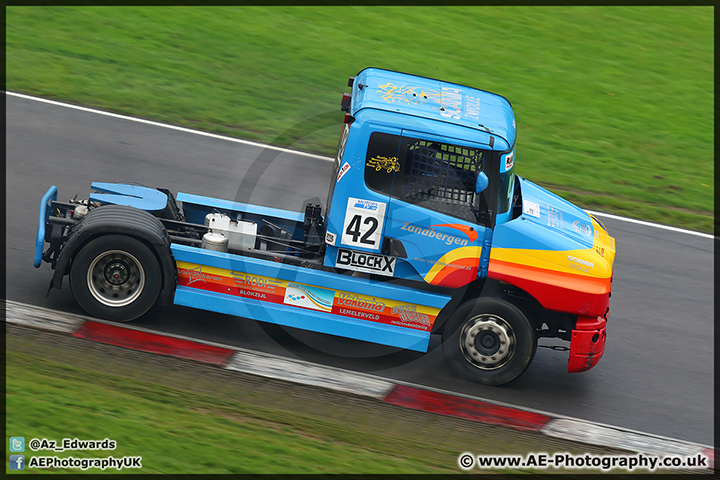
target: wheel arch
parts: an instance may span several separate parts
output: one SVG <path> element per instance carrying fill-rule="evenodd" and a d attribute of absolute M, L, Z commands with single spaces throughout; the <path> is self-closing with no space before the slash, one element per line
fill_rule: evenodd
<path fill-rule="evenodd" d="M 100 236 L 112 234 L 126 235 L 140 241 L 150 248 L 158 261 L 162 272 L 162 284 L 159 300 L 162 305 L 171 303 L 176 284 L 176 273 L 175 262 L 170 247 L 170 239 L 164 226 L 158 219 L 148 212 L 133 207 L 118 205 L 105 205 L 97 208 L 89 212 L 75 227 L 70 237 L 63 247 L 59 255 L 51 283 L 51 288 L 61 288 L 64 276 L 68 274 L 72 266 L 73 260 L 79 251 L 87 244 Z"/>
<path fill-rule="evenodd" d="M 535 328 L 539 329 L 542 325 L 548 312 L 539 301 L 526 291 L 510 283 L 488 278 L 479 278 L 469 284 L 457 293 L 440 313 L 433 327 L 433 333 L 443 333 L 448 320 L 459 307 L 469 301 L 480 298 L 495 297 L 505 300 L 519 308 Z"/>

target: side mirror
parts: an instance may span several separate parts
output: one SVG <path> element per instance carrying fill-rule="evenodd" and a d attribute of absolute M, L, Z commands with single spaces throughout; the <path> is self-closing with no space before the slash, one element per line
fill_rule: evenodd
<path fill-rule="evenodd" d="M 483 172 L 481 170 L 478 174 L 476 182 L 476 187 L 475 189 L 476 193 L 480 193 L 485 190 L 488 186 L 489 182 L 487 175 Z"/>

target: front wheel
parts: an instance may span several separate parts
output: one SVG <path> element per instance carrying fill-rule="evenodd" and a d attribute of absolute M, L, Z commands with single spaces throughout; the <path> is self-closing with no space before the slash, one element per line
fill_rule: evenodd
<path fill-rule="evenodd" d="M 524 372 L 531 362 L 537 347 L 537 340 L 534 329 L 522 311 L 511 303 L 499 298 L 481 298 L 463 303 L 447 321 L 443 342 L 443 350 L 448 361 L 455 371 L 469 380 L 488 385 L 500 385 L 512 381 Z"/>
<path fill-rule="evenodd" d="M 137 239 L 123 235 L 105 235 L 91 241 L 81 249 L 73 261 L 70 273 L 70 285 L 74 296 L 82 308 L 90 315 L 105 319 L 119 321 L 128 321 L 138 318 L 149 310 L 155 303 L 160 293 L 162 278 L 160 265 L 150 248 Z"/>

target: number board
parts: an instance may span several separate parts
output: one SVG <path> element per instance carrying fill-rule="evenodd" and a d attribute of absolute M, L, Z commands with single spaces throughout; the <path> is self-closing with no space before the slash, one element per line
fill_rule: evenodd
<path fill-rule="evenodd" d="M 379 249 L 382 237 L 382 232 L 386 207 L 386 203 L 349 197 L 348 201 L 341 241 L 342 245 L 361 247 L 375 250 Z"/>

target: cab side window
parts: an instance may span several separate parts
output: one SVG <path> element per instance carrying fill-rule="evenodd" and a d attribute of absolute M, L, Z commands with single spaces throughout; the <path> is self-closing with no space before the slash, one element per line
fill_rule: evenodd
<path fill-rule="evenodd" d="M 401 170 L 398 155 L 400 140 L 400 136 L 377 132 L 371 134 L 368 146 L 365 165 L 365 181 L 367 186 L 372 189 L 387 195 L 391 195 L 394 175 Z"/>
<path fill-rule="evenodd" d="M 477 222 L 482 195 L 475 192 L 475 185 L 478 172 L 483 170 L 483 151 L 467 147 L 382 133 L 374 132 L 370 137 L 365 165 L 365 182 L 369 188 L 405 202 L 472 222 Z"/>
<path fill-rule="evenodd" d="M 483 151 L 472 148 L 411 138 L 403 138 L 400 149 L 401 165 L 400 173 L 396 174 L 393 190 L 393 196 L 406 202 L 476 223 L 479 203 L 479 195 L 475 193 L 475 184 L 478 172 L 483 169 Z"/>

